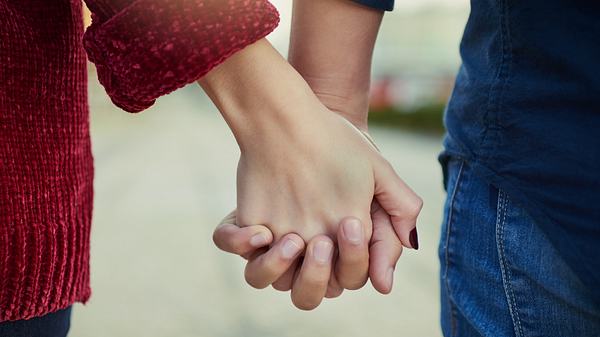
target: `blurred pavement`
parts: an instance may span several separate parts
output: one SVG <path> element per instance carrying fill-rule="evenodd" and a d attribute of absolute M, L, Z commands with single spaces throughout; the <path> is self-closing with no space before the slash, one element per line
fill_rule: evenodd
<path fill-rule="evenodd" d="M 425 205 L 419 223 L 421 249 L 417 252 L 406 250 L 396 270 L 394 290 L 391 295 L 383 296 L 375 292 L 370 284 L 360 291 L 345 292 L 341 298 L 326 301 L 314 312 L 302 312 L 292 306 L 288 294 L 269 289 L 255 290 L 245 284 L 243 277 L 244 260 L 218 251 L 211 242 L 214 225 L 235 206 L 235 172 L 239 152 L 230 131 L 199 88 L 193 85 L 161 99 L 155 107 L 139 115 L 128 114 L 112 106 L 91 74 L 90 84 L 93 142 L 96 161 L 96 196 L 92 240 L 92 275 L 93 297 L 87 306 L 76 304 L 70 336 L 153 337 L 267 337 L 320 336 L 337 337 L 396 336 L 431 337 L 440 336 L 439 324 L 437 243 L 444 195 L 439 167 L 435 158 L 441 147 L 439 139 L 396 130 L 372 129 L 374 138 L 405 181 L 425 199 Z"/>

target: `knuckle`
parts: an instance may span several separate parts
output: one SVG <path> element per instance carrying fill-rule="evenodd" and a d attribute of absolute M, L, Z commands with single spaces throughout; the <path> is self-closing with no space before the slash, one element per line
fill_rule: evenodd
<path fill-rule="evenodd" d="M 417 217 L 421 211 L 423 206 L 423 200 L 419 196 L 415 196 L 407 206 L 407 213 L 412 217 Z"/>
<path fill-rule="evenodd" d="M 260 264 L 259 268 L 264 276 L 266 276 L 270 277 L 275 275 L 281 270 L 283 265 L 280 261 L 276 260 L 272 261 L 266 261 L 263 259 Z"/>
<path fill-rule="evenodd" d="M 368 252 L 367 248 L 359 250 L 346 250 L 339 253 L 338 262 L 340 266 L 346 267 L 346 269 L 355 271 L 365 269 L 365 266 L 368 266 L 369 258 Z"/>
<path fill-rule="evenodd" d="M 369 260 L 369 247 L 365 245 L 361 247 L 348 247 L 340 245 L 339 249 L 338 258 L 336 264 L 336 268 L 340 268 L 346 270 L 353 270 L 351 271 L 362 270 L 368 268 Z"/>
<path fill-rule="evenodd" d="M 302 276 L 302 282 L 308 287 L 316 289 L 320 288 L 327 285 L 328 282 L 330 277 L 330 273 L 328 272 L 326 273 L 313 273 L 307 274 Z"/>
<path fill-rule="evenodd" d="M 277 280 L 287 269 L 289 262 L 290 261 L 274 254 L 266 253 L 251 264 L 248 269 L 252 270 L 254 274 L 258 273 L 262 279 L 266 279 Z"/>

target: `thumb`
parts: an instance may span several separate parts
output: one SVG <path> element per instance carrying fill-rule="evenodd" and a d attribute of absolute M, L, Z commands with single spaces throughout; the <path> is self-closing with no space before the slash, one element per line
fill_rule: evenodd
<path fill-rule="evenodd" d="M 396 234 L 404 246 L 408 248 L 418 249 L 419 246 L 416 225 L 416 221 L 423 205 L 422 199 L 404 183 L 396 173 L 389 162 L 383 160 L 382 163 L 374 167 L 375 185 L 375 198 L 381 206 L 389 215 Z"/>
<path fill-rule="evenodd" d="M 372 204 L 371 214 L 373 226 L 373 233 L 369 249 L 370 258 L 369 271 L 371 282 L 376 290 L 383 294 L 387 294 L 391 291 L 393 284 L 393 276 L 396 265 L 402 253 L 402 244 L 395 233 L 389 216 L 375 200 Z"/>

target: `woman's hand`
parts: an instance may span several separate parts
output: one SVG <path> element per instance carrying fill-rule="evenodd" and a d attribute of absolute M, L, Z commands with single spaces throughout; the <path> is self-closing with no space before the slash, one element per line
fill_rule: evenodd
<path fill-rule="evenodd" d="M 285 234 L 295 233 L 307 241 L 318 235 L 324 234 L 334 240 L 340 220 L 348 215 L 358 218 L 366 227 L 360 237 L 367 243 L 371 235 L 369 208 L 374 195 L 376 170 L 390 170 L 389 165 L 358 131 L 341 117 L 330 112 L 323 105 L 310 103 L 298 108 L 288 108 L 296 111 L 298 123 L 266 133 L 259 133 L 254 136 L 251 144 L 243 148 L 238 167 L 237 197 L 238 203 L 237 221 L 240 226 L 263 224 L 269 228 L 277 241 Z"/>
<path fill-rule="evenodd" d="M 291 247 L 289 241 L 282 240 L 287 233 L 294 233 L 308 242 L 307 257 L 318 264 L 310 266 L 306 259 L 295 279 L 291 296 L 298 307 L 309 309 L 317 306 L 327 291 L 326 282 L 331 268 L 339 222 L 349 215 L 359 219 L 363 226 L 359 234 L 361 247 L 367 247 L 372 233 L 369 209 L 373 198 L 379 203 L 393 225 L 396 233 L 405 246 L 416 248 L 409 238 L 422 203 L 420 199 L 400 180 L 391 167 L 356 129 L 339 116 L 332 113 L 321 104 L 303 80 L 266 42 L 262 41 L 233 56 L 203 79 L 200 83 L 220 109 L 235 135 L 242 153 L 238 173 L 238 224 L 245 225 L 263 224 L 271 231 L 282 248 Z M 293 264 L 285 275 L 272 274 L 269 278 L 255 278 L 247 270 L 247 280 L 255 286 L 263 287 L 271 283 L 278 287 L 295 277 Z M 349 288 L 360 287 L 366 280 L 366 275 L 362 280 L 345 283 L 347 278 L 339 278 L 339 284 L 332 282 L 335 296 L 335 287 Z M 314 274 L 322 279 L 309 278 L 305 280 L 300 277 L 306 265 L 308 270 L 320 270 Z M 266 264 L 255 263 L 248 269 L 253 270 Z M 364 263 L 364 276 L 368 268 L 368 263 Z M 292 240 L 302 250 L 300 241 Z M 337 268 L 335 275 L 344 273 Z M 311 285 L 303 288 L 301 284 Z"/>

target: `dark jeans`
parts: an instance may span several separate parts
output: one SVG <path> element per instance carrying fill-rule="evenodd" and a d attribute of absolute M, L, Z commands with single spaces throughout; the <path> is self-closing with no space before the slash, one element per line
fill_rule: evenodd
<path fill-rule="evenodd" d="M 0 337 L 66 337 L 70 327 L 71 307 L 52 313 L 40 317 L 36 317 L 28 320 L 23 320 L 0 323 Z"/>
<path fill-rule="evenodd" d="M 537 222 L 502 190 L 493 187 L 473 173 L 469 163 L 453 159 L 448 166 L 447 187 L 448 197 L 445 207 L 445 218 L 440 245 L 442 312 L 442 328 L 444 336 L 475 337 L 523 337 L 527 336 L 594 337 L 600 336 L 600 311 L 588 294 L 586 288 L 548 239 Z"/>

